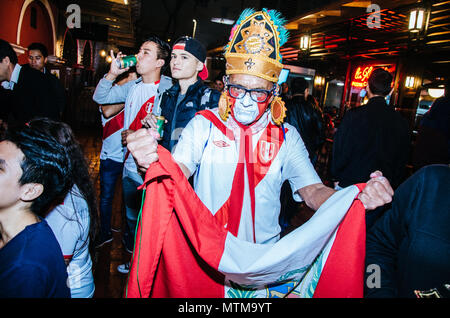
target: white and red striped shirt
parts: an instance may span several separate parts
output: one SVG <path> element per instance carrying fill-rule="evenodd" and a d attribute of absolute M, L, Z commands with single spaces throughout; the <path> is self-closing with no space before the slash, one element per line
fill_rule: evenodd
<path fill-rule="evenodd" d="M 241 239 L 258 243 L 273 243 L 279 239 L 280 229 L 278 219 L 280 211 L 280 190 L 284 180 L 289 180 L 295 201 L 303 200 L 295 191 L 312 184 L 321 183 L 321 179 L 317 174 L 309 159 L 308 153 L 300 136 L 293 126 L 285 124 L 285 133 L 269 119 L 270 113 L 265 114 L 244 134 L 231 116 L 226 123 L 221 120 L 217 108 L 209 111 L 212 121 L 201 115 L 194 117 L 183 131 L 173 155 L 174 159 L 187 167 L 192 174 L 196 172 L 194 180 L 195 191 L 204 204 L 228 229 Z M 244 137 L 248 140 L 249 150 L 244 147 Z M 254 177 L 248 180 L 249 169 Z M 241 190 L 240 194 L 234 195 L 234 190 Z M 239 215 L 233 215 L 234 209 Z"/>
<path fill-rule="evenodd" d="M 121 141 L 121 133 L 124 127 L 124 109 L 116 115 L 110 118 L 105 118 L 102 113 L 101 119 L 102 118 L 103 133 L 102 137 L 103 141 L 102 147 L 100 155 L 100 159 L 103 160 L 109 159 L 118 162 L 123 162 L 123 147 Z M 101 112 L 101 106 L 100 109 Z"/>
<path fill-rule="evenodd" d="M 140 82 L 134 86 L 128 95 L 124 110 L 124 128 L 127 129 L 137 130 L 143 127 L 141 121 L 148 113 L 152 111 L 155 99 L 160 81 L 148 84 Z M 138 172 L 136 164 L 132 156 L 128 152 L 126 147 L 124 147 L 124 158 L 125 164 L 124 166 L 126 170 L 136 173 Z"/>
<path fill-rule="evenodd" d="M 89 298 L 93 297 L 95 288 L 92 270 L 92 261 L 89 252 L 89 241 L 90 219 L 89 208 L 87 203 L 77 186 L 75 184 L 65 198 L 63 203 L 54 208 L 45 218 L 53 232 L 61 248 L 65 260 L 69 260 L 70 262 L 67 268 L 68 276 L 68 281 L 72 298 Z"/>

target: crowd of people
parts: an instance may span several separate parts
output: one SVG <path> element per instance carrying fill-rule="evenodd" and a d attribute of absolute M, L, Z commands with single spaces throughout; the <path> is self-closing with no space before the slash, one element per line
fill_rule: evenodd
<path fill-rule="evenodd" d="M 272 244 L 278 241 L 293 215 L 283 208 L 289 199 L 304 203 L 315 212 L 337 191 L 355 184 L 366 183 L 358 197 L 366 209 L 367 241 L 366 265 L 377 264 L 381 269 L 381 282 L 378 288 L 366 288 L 366 297 L 426 297 L 430 289 L 442 296 L 449 295 L 450 272 L 449 243 L 450 239 L 449 94 L 438 100 L 424 119 L 419 141 L 423 148 L 432 148 L 423 134 L 434 134 L 440 143 L 438 151 L 426 150 L 437 157 L 426 160 L 422 151 L 416 173 L 407 179 L 405 168 L 410 155 L 411 138 L 407 121 L 386 104 L 385 97 L 392 93 L 392 74 L 382 69 L 375 70 L 367 82 L 369 104 L 347 111 L 338 127 L 334 127 L 310 92 L 306 79 L 296 78 L 289 84 L 277 85 L 282 63 L 278 50 L 288 36 L 278 16 L 265 9 L 259 12 L 245 10 L 238 22 L 259 14 L 268 29 L 278 32 L 276 45 L 267 40 L 259 49 L 245 49 L 241 42 L 260 29 L 240 33 L 234 29 L 224 53 L 227 63 L 225 73 L 214 79 L 211 87 L 204 82 L 208 77 L 205 45 L 189 36 L 179 38 L 172 46 L 157 37 L 145 39 L 138 50 L 136 67 L 120 68 L 116 61 L 124 57 L 122 53 L 109 52 L 113 61 L 107 74 L 99 81 L 93 96 L 101 114 L 103 130 L 100 158 L 100 193 L 97 199 L 84 154 L 70 126 L 61 121 L 65 103 L 65 92 L 58 79 L 46 70 L 47 49 L 42 44 L 34 43 L 28 47 L 29 64 L 20 66 L 15 52 L 8 42 L 0 39 L 0 123 L 2 128 L 0 153 L 0 297 L 57 297 L 90 298 L 94 296 L 95 284 L 92 272 L 93 252 L 112 241 L 111 216 L 117 181 L 121 179 L 126 222 L 122 239 L 125 250 L 133 254 L 143 196 L 142 185 L 147 172 L 159 158 L 160 148 L 166 149 L 193 187 L 197 196 L 227 230 L 241 240 L 259 244 Z M 330 171 L 335 185 L 329 187 L 319 176 L 315 168 L 326 138 L 334 138 Z M 128 262 L 118 266 L 117 271 L 127 275 L 135 264 Z M 423 273 L 422 268 L 430 268 L 429 273 Z"/>

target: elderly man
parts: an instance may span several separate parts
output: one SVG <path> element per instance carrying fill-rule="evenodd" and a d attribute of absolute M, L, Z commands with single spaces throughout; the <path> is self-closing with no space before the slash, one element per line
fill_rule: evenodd
<path fill-rule="evenodd" d="M 284 20 L 273 10 L 256 11 L 247 8 L 242 14 L 232 32 L 229 43 L 225 49 L 227 64 L 225 89 L 219 102 L 218 108 L 201 112 L 191 120 L 184 130 L 172 155 L 187 178 L 195 174 L 194 183 L 195 192 L 205 205 L 230 232 L 242 240 L 264 244 L 276 242 L 281 234 L 278 220 L 280 208 L 280 191 L 283 181 L 289 180 L 296 201 L 304 200 L 309 207 L 317 209 L 336 191 L 323 184 L 310 162 L 306 148 L 297 130 L 289 124 L 283 125 L 285 114 L 284 102 L 278 96 L 279 88 L 276 84 L 282 68 L 280 49 L 287 39 L 287 31 L 283 26 Z M 143 172 L 154 162 L 158 160 L 157 147 L 158 134 L 153 130 L 144 129 L 127 137 L 128 148 Z M 391 201 L 393 192 L 389 183 L 380 172 L 374 172 L 359 197 L 367 209 L 372 209 Z"/>

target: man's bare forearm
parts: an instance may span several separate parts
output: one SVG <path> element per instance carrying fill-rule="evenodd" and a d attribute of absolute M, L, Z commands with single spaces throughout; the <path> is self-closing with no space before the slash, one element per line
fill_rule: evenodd
<path fill-rule="evenodd" d="M 308 207 L 309 207 L 315 211 L 319 209 L 322 204 L 331 196 L 336 192 L 335 190 L 322 184 L 315 184 L 303 188 L 298 190 L 299 195 L 302 197 Z"/>

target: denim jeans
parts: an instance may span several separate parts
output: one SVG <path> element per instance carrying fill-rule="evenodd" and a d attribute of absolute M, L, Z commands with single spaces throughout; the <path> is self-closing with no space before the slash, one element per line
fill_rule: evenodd
<path fill-rule="evenodd" d="M 124 234 L 124 242 L 128 250 L 132 251 L 134 246 L 135 232 L 136 231 L 137 219 L 141 207 L 142 197 L 142 190 L 137 190 L 138 187 L 142 185 L 143 181 L 140 175 L 132 172 L 124 168 L 122 183 L 124 203 L 126 212 L 127 225 L 126 230 Z"/>
<path fill-rule="evenodd" d="M 100 211 L 101 228 L 100 237 L 102 238 L 106 238 L 111 235 L 111 226 L 112 204 L 115 192 L 116 183 L 118 179 L 122 174 L 123 168 L 123 163 L 114 161 L 110 159 L 100 160 L 100 201 L 99 205 Z"/>

